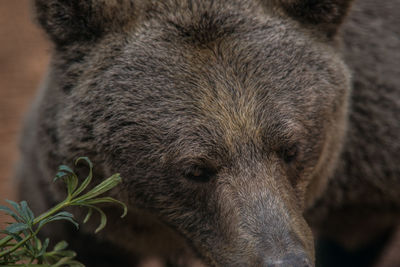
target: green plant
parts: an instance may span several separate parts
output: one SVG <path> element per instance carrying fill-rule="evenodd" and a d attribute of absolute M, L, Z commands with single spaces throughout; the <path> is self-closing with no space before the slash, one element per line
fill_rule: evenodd
<path fill-rule="evenodd" d="M 115 174 L 105 180 L 91 189 L 86 190 L 92 179 L 92 172 L 93 166 L 90 160 L 85 157 L 80 157 L 75 161 L 75 165 L 82 161 L 86 162 L 89 167 L 89 174 L 80 185 L 77 176 L 72 169 L 62 164 L 59 168 L 54 181 L 61 179 L 66 183 L 67 189 L 67 198 L 46 212 L 35 217 L 28 205 L 26 201 L 17 202 L 6 200 L 14 208 L 12 209 L 6 206 L 0 206 L 0 210 L 11 216 L 16 222 L 10 223 L 6 229 L 0 231 L 4 236 L 0 241 L 0 265 L 15 266 L 82 266 L 84 265 L 75 260 L 76 253 L 66 249 L 68 244 L 64 241 L 60 242 L 54 246 L 53 250 L 47 251 L 50 239 L 46 238 L 43 243 L 37 236 L 40 230 L 49 223 L 59 220 L 65 220 L 70 222 L 78 228 L 79 226 L 72 214 L 64 210 L 66 207 L 76 206 L 88 208 L 87 214 L 83 221 L 84 224 L 89 220 L 94 210 L 100 214 L 100 222 L 95 232 L 102 230 L 106 225 L 107 219 L 105 213 L 96 205 L 104 203 L 115 203 L 123 206 L 123 213 L 121 217 L 125 216 L 127 212 L 127 208 L 125 204 L 111 197 L 98 197 L 113 188 L 121 182 L 121 178 L 119 174 Z"/>

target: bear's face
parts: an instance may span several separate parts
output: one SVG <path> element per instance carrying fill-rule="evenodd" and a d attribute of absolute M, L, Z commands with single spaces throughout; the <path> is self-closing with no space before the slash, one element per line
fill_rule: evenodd
<path fill-rule="evenodd" d="M 346 124 L 347 97 L 349 90 L 347 70 L 339 58 L 331 40 L 322 36 L 318 29 L 314 32 L 282 14 L 262 10 L 259 3 L 243 3 L 193 4 L 172 4 L 167 1 L 164 6 L 157 4 L 140 5 L 144 13 L 139 20 L 102 25 L 98 34 L 79 37 L 76 42 L 50 34 L 56 42 L 54 68 L 61 78 L 57 82 L 58 90 L 65 95 L 65 107 L 59 110 L 58 121 L 59 144 L 62 157 L 72 158 L 78 155 L 96 155 L 106 173 L 120 172 L 125 181 L 119 197 L 133 208 L 147 210 L 186 238 L 200 256 L 212 265 L 229 266 L 262 266 L 276 262 L 304 261 L 313 264 L 313 237 L 301 213 L 311 205 L 323 190 L 336 162 Z"/>

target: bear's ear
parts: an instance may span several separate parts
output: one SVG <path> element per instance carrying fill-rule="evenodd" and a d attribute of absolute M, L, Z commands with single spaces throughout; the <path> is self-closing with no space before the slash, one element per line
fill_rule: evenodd
<path fill-rule="evenodd" d="M 335 35 L 340 25 L 343 21 L 350 7 L 353 0 L 271 0 L 274 6 L 280 9 L 288 15 L 294 18 L 304 24 L 314 26 L 320 29 L 330 37 Z"/>
<path fill-rule="evenodd" d="M 53 41 L 58 45 L 65 45 L 78 42 L 94 40 L 102 35 L 106 32 L 121 28 L 135 17 L 135 10 L 133 0 L 36 0 L 34 2 L 37 19 L 40 24 L 45 30 Z"/>

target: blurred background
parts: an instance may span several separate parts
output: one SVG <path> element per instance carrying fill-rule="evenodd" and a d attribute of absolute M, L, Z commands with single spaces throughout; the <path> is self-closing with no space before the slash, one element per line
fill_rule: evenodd
<path fill-rule="evenodd" d="M 4 203 L 4 199 L 8 199 L 15 200 L 11 179 L 13 171 L 13 166 L 18 156 L 18 151 L 17 147 L 18 139 L 18 135 L 24 114 L 30 103 L 46 69 L 49 60 L 50 50 L 50 46 L 46 39 L 44 34 L 33 22 L 33 18 L 31 10 L 31 1 L 27 0 L 0 0 L 0 205 Z M 0 214 L 0 227 L 5 218 Z"/>
<path fill-rule="evenodd" d="M 24 115 L 32 100 L 49 62 L 51 47 L 44 34 L 33 22 L 33 18 L 31 4 L 31 0 L 0 0 L 0 205 L 4 205 L 4 199 L 8 199 L 15 200 L 15 193 L 12 186 L 12 176 L 14 163 L 18 157 L 18 137 Z M 399 260 L 400 246 L 400 230 L 397 239 L 393 241 L 393 246 L 388 250 L 379 266 L 394 267 L 400 266 L 400 262 L 396 261 L 395 259 Z M 0 230 L 4 225 L 4 218 L 0 212 Z"/>

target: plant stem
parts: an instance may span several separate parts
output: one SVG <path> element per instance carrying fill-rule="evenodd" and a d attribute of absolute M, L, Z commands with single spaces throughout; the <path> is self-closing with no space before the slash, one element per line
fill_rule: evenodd
<path fill-rule="evenodd" d="M 36 218 L 34 220 L 32 225 L 35 225 L 41 221 L 49 217 L 62 209 L 70 204 L 70 199 L 68 196 L 67 199 L 66 199 L 48 211 L 40 215 Z"/>
<path fill-rule="evenodd" d="M 19 242 L 14 246 L 11 248 L 5 251 L 1 252 L 0 253 L 0 258 L 5 256 L 13 252 L 23 245 L 24 244 L 29 240 L 35 235 L 37 234 L 35 233 L 34 235 L 32 234 L 29 235 Z"/>
<path fill-rule="evenodd" d="M 12 236 L 8 236 L 0 240 L 0 247 L 2 247 L 14 238 Z"/>
<path fill-rule="evenodd" d="M 58 204 L 47 212 L 44 213 L 35 218 L 32 224 L 33 225 L 34 225 L 47 218 L 59 211 L 70 204 L 70 197 L 68 196 L 65 200 Z M 37 232 L 32 233 L 19 242 L 11 248 L 0 253 L 0 258 L 10 254 L 23 245 L 33 237 L 36 236 Z M 5 238 L 0 241 L 0 246 L 4 245 L 12 239 L 10 236 Z"/>

